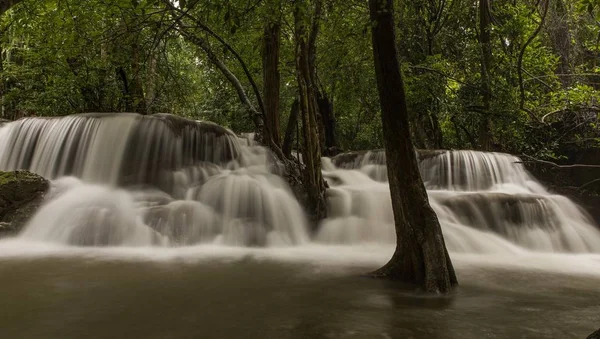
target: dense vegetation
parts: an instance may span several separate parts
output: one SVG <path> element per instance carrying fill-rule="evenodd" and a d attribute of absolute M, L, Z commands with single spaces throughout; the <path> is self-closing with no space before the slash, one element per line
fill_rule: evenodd
<path fill-rule="evenodd" d="M 272 133 L 275 144 L 282 145 L 288 129 L 288 149 L 298 131 L 294 127 L 304 121 L 297 114 L 287 129 L 294 101 L 303 90 L 297 66 L 305 48 L 307 87 L 318 103 L 315 125 L 320 125 L 323 153 L 336 146 L 345 149 L 370 149 L 384 146 L 372 53 L 368 4 L 361 0 L 317 0 L 295 1 L 265 0 L 178 1 L 160 0 L 21 0 L 0 17 L 1 82 L 2 118 L 63 115 L 79 112 L 132 111 L 143 113 L 168 112 L 198 119 L 211 120 L 243 133 L 264 125 L 256 116 L 266 117 L 265 133 Z M 405 78 L 412 131 L 416 147 L 490 149 L 553 158 L 565 143 L 595 148 L 598 141 L 597 118 L 600 108 L 600 3 L 594 0 L 417 0 L 396 2 L 397 42 Z M 306 47 L 297 42 L 303 33 Z"/>

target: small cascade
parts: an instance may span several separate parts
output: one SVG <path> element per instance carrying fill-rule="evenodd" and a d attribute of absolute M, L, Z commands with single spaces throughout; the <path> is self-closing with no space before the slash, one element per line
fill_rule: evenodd
<path fill-rule="evenodd" d="M 211 123 L 193 121 L 165 114 L 146 116 L 124 113 L 115 114 L 105 113 L 101 114 L 80 114 L 57 118 L 26 118 L 5 125 L 0 130 L 0 170 L 28 169 L 50 179 L 66 176 L 76 176 L 87 182 L 118 184 L 156 183 L 173 170 L 195 165 L 200 162 L 207 162 L 220 165 L 225 164 L 237 158 L 239 151 L 236 135 L 219 126 Z"/>
<path fill-rule="evenodd" d="M 568 198 L 550 193 L 526 171 L 519 158 L 506 154 L 469 151 L 448 151 L 419 154 L 421 174 L 429 194 L 430 203 L 438 215 L 449 251 L 458 252 L 478 253 L 497 252 L 517 252 L 525 249 L 546 252 L 600 252 L 600 232 L 585 213 Z M 317 236 L 317 241 L 328 243 L 395 243 L 395 236 L 388 183 L 382 183 L 382 176 L 373 175 L 372 166 L 386 167 L 380 153 L 376 157 L 368 153 L 351 157 L 346 155 L 330 160 L 324 158 L 324 176 L 329 185 L 329 218 L 323 222 Z M 344 169 L 335 167 L 336 163 Z"/>
<path fill-rule="evenodd" d="M 374 180 L 381 182 L 387 182 L 388 178 L 387 173 L 385 153 L 384 150 L 370 150 L 372 151 L 360 152 L 352 152 L 339 154 L 331 160 L 332 164 L 341 169 L 356 169 L 366 174 Z"/>
<path fill-rule="evenodd" d="M 267 150 L 250 142 L 243 142 L 232 132 L 215 124 L 190 120 L 166 114 L 143 116 L 135 114 L 82 114 L 58 118 L 26 118 L 0 127 L 0 170 L 30 170 L 53 180 L 47 201 L 19 237 L 30 240 L 80 246 L 182 246 L 206 243 L 249 246 L 282 246 L 299 244 L 309 240 L 304 213 L 287 185 L 278 175 L 280 169 Z"/>

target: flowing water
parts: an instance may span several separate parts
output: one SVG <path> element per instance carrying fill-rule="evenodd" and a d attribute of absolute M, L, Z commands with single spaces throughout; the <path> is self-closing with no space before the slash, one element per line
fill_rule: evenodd
<path fill-rule="evenodd" d="M 89 114 L 49 119 L 24 119 L 0 126 L 0 170 L 29 169 L 53 180 L 46 202 L 21 233 L 13 238 L 0 240 L 0 290 L 4 307 L 0 307 L 0 338 L 186 338 L 191 337 L 262 338 L 581 338 L 599 326 L 600 232 L 583 210 L 565 197 L 550 193 L 525 170 L 517 158 L 506 154 L 465 151 L 419 152 L 421 172 L 431 203 L 439 218 L 461 285 L 454 295 L 442 298 L 420 296 L 398 285 L 362 278 L 359 274 L 379 267 L 392 255 L 395 238 L 384 153 L 377 152 L 323 159 L 324 176 L 328 182 L 329 216 L 315 231 L 309 231 L 304 213 L 280 174 L 281 169 L 266 149 L 253 144 L 251 135 L 240 138 L 221 126 L 164 115 L 142 116 L 131 114 Z"/>

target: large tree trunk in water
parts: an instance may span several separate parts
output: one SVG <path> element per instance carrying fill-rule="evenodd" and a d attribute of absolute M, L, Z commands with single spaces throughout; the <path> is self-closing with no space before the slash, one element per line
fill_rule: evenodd
<path fill-rule="evenodd" d="M 481 115 L 479 133 L 479 145 L 482 150 L 490 150 L 492 138 L 492 125 L 490 113 L 491 103 L 491 80 L 489 71 L 491 66 L 492 60 L 491 33 L 491 13 L 490 0 L 479 0 L 479 22 L 481 53 L 481 87 L 483 106 L 483 112 Z"/>
<path fill-rule="evenodd" d="M 321 171 L 321 152 L 318 132 L 317 117 L 318 111 L 315 86 L 311 72 L 309 56 L 309 45 L 307 39 L 307 27 L 308 17 L 306 12 L 307 8 L 306 0 L 296 0 L 294 13 L 295 25 L 295 34 L 296 46 L 295 50 L 296 62 L 296 67 L 299 95 L 299 110 L 303 125 L 303 149 L 302 153 L 304 165 L 303 182 L 307 195 L 308 212 L 312 217 L 312 222 L 315 223 L 326 217 L 325 192 L 325 185 Z"/>
<path fill-rule="evenodd" d="M 269 11 L 268 15 L 273 17 L 268 18 L 264 28 L 263 47 L 262 53 L 263 57 L 263 94 L 265 102 L 265 128 L 263 132 L 266 137 L 269 133 L 273 141 L 276 145 L 281 145 L 280 129 L 279 125 L 280 85 L 279 61 L 281 28 L 280 19 L 280 8 L 278 0 L 273 0 L 268 2 Z"/>
<path fill-rule="evenodd" d="M 372 33 L 374 60 L 380 100 L 390 188 L 397 238 L 397 245 L 394 255 L 385 266 L 373 273 L 375 277 L 388 278 L 419 286 L 428 292 L 443 293 L 450 291 L 458 282 L 447 251 L 438 218 L 429 204 L 427 194 L 419 172 L 415 151 L 413 147 L 408 121 L 408 115 L 402 79 L 398 62 L 398 54 L 395 43 L 393 12 L 393 0 L 368 0 L 373 26 Z"/>

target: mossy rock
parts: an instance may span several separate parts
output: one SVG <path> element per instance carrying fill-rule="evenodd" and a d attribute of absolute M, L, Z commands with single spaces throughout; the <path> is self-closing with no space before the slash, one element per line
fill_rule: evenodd
<path fill-rule="evenodd" d="M 26 171 L 0 172 L 0 236 L 8 235 L 18 233 L 21 229 L 33 215 L 37 209 L 42 203 L 44 196 L 50 186 L 48 181 L 39 175 Z"/>

